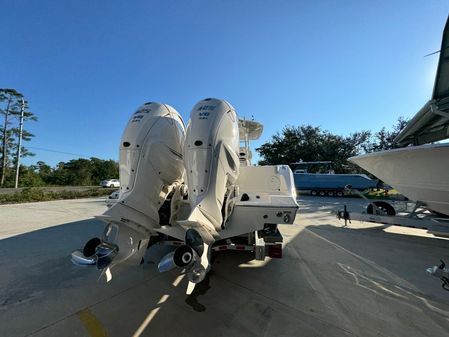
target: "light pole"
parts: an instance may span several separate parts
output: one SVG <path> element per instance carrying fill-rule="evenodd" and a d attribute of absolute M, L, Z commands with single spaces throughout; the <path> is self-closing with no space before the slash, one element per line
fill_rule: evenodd
<path fill-rule="evenodd" d="M 25 106 L 25 102 L 23 98 L 22 97 L 21 104 L 21 112 L 19 126 L 19 136 L 17 152 L 16 159 L 16 171 L 15 182 L 15 186 L 16 190 L 18 188 L 19 170 L 20 166 L 21 148 L 22 141 L 23 127 L 24 114 Z"/>

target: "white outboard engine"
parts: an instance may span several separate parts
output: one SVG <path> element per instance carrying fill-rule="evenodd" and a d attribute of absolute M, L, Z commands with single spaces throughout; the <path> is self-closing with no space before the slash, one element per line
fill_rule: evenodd
<path fill-rule="evenodd" d="M 201 235 L 205 243 L 209 244 L 214 241 L 223 224 L 222 208 L 226 194 L 230 192 L 239 174 L 239 140 L 238 119 L 234 109 L 227 101 L 209 98 L 203 100 L 196 104 L 191 112 L 190 119 L 187 129 L 184 150 L 184 158 L 189 198 L 191 205 L 191 213 L 186 221 L 179 221 L 179 225 L 190 228 L 195 228 Z"/>
<path fill-rule="evenodd" d="M 197 103 L 192 110 L 189 123 L 187 128 L 184 149 L 184 163 L 186 170 L 186 180 L 191 211 L 186 220 L 178 220 L 178 224 L 186 229 L 185 244 L 163 257 L 158 266 L 159 271 L 164 272 L 176 266 L 184 268 L 189 280 L 187 294 L 191 294 L 196 284 L 202 281 L 210 267 L 210 247 L 218 236 L 224 222 L 223 215 L 230 212 L 222 212 L 225 199 L 234 191 L 234 185 L 239 174 L 239 139 L 238 120 L 234 109 L 227 101 L 208 98 Z"/>
<path fill-rule="evenodd" d="M 138 109 L 130 119 L 122 137 L 120 148 L 120 184 L 121 193 L 117 204 L 107 211 L 103 215 L 119 218 L 126 218 L 141 225 L 150 231 L 154 228 L 159 227 L 159 219 L 158 210 L 162 204 L 173 185 L 181 183 L 184 170 L 182 155 L 185 135 L 185 128 L 181 117 L 177 111 L 169 105 L 156 103 L 147 103 Z"/>
<path fill-rule="evenodd" d="M 90 239 L 83 251 L 75 251 L 72 255 L 72 262 L 79 264 L 96 264 L 99 269 L 105 268 L 114 260 L 114 264 L 124 261 L 134 255 L 133 261 L 140 262 L 146 248 L 150 235 L 155 233 L 154 229 L 160 227 L 158 210 L 171 190 L 182 182 L 184 167 L 182 156 L 185 134 L 185 128 L 182 119 L 177 111 L 169 105 L 156 103 L 146 103 L 137 110 L 130 119 L 121 139 L 120 150 L 120 192 L 119 201 L 98 218 L 108 223 L 101 240 L 97 238 Z"/>

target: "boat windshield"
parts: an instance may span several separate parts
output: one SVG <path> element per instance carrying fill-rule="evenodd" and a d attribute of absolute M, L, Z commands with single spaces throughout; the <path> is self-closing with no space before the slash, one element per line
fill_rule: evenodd
<path fill-rule="evenodd" d="M 333 163 L 330 161 L 323 161 L 307 162 L 303 162 L 301 161 L 296 163 L 292 163 L 291 165 L 293 172 L 298 173 L 311 173 L 330 174 L 334 174 Z"/>

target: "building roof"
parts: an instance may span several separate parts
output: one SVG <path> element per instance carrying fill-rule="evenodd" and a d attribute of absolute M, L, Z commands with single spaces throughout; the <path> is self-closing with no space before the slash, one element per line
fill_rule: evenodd
<path fill-rule="evenodd" d="M 393 140 L 398 146 L 419 145 L 444 139 L 449 138 L 449 16 L 448 18 L 443 33 L 439 60 L 432 97 L 410 121 L 401 133 Z"/>

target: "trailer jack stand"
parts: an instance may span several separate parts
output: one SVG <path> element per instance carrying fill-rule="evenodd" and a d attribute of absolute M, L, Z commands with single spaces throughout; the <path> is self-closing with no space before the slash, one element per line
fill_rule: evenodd
<path fill-rule="evenodd" d="M 447 291 L 449 291 L 449 270 L 445 268 L 445 262 L 441 259 L 441 264 L 438 266 L 431 267 L 427 269 L 427 272 L 436 277 L 439 277 L 442 282 L 442 288 Z"/>
<path fill-rule="evenodd" d="M 344 219 L 345 222 L 344 227 L 348 226 L 347 225 L 347 222 L 351 223 L 350 214 L 347 210 L 347 206 L 345 205 L 344 204 L 344 209 L 343 211 L 339 210 L 337 213 L 337 217 L 339 220 Z"/>

